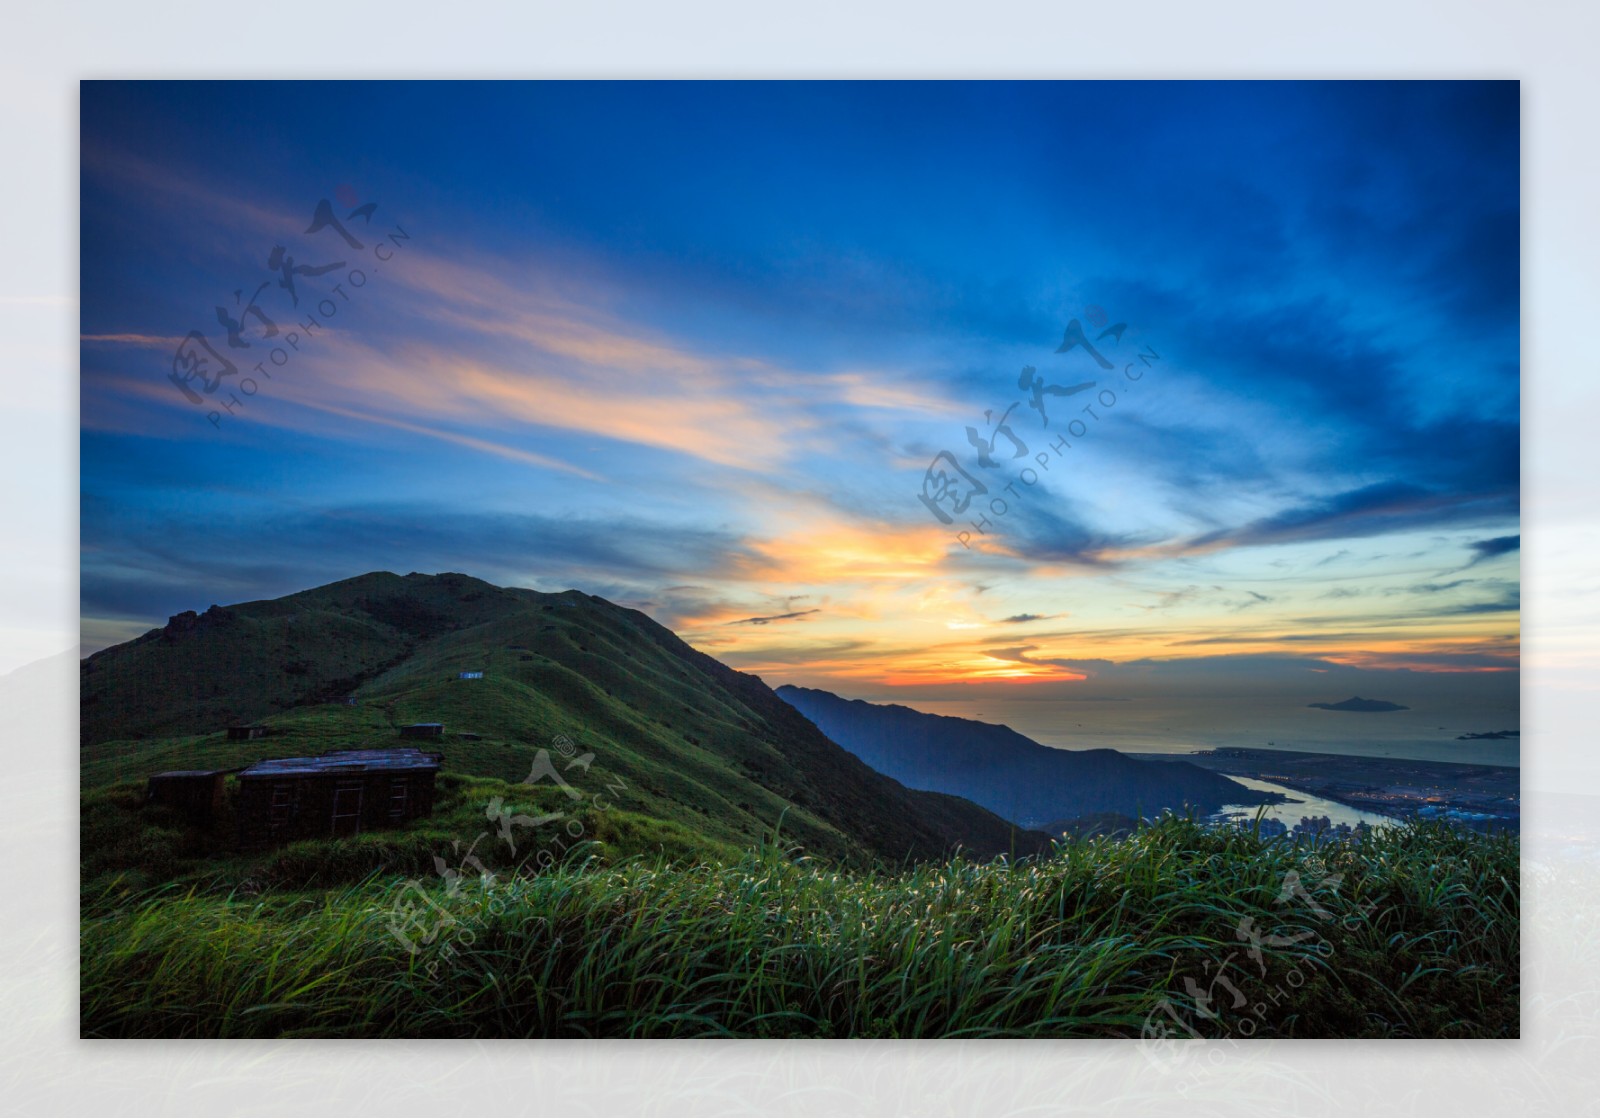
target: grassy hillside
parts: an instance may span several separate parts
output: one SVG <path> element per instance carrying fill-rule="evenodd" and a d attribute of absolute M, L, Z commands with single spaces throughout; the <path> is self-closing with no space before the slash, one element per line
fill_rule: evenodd
<path fill-rule="evenodd" d="M 1412 825 L 1364 842 L 1308 849 L 1168 818 L 1126 840 L 1066 844 L 1053 856 L 1019 863 L 955 861 L 892 872 L 848 872 L 768 847 L 713 865 L 644 858 L 598 867 L 575 858 L 542 874 L 429 888 L 423 896 L 399 880 L 377 880 L 325 893 L 224 894 L 171 891 L 119 903 L 93 897 L 83 926 L 82 1027 L 86 1036 L 217 1037 L 447 1036 L 700 1037 L 1137 1037 L 1174 1029 L 1212 1037 L 1508 1037 L 1518 1035 L 1517 842 Z M 1261 946 L 1257 961 L 1239 930 L 1251 930 Z"/>
<path fill-rule="evenodd" d="M 1138 1036 L 1178 1015 L 1204 1037 L 1245 1031 L 1202 1001 L 1225 978 L 1247 999 L 1250 1036 L 1515 1036 L 1517 1029 L 1517 841 L 1411 824 L 1360 843 L 1307 848 L 1169 817 L 1124 839 L 1051 843 L 958 796 L 910 791 L 841 748 L 756 678 L 727 669 L 640 614 L 582 594 L 503 590 L 467 577 L 374 574 L 276 600 L 196 613 L 83 663 L 81 1023 L 86 1036 L 488 1036 L 731 1037 Z M 265 757 L 401 744 L 398 727 L 419 720 L 447 724 L 435 811 L 403 827 L 246 853 L 232 849 L 232 799 L 203 827 L 143 801 L 145 777 L 166 768 L 232 768 Z M 274 737 L 230 743 L 227 722 L 263 721 Z M 571 788 L 528 778 L 541 759 Z"/>
<path fill-rule="evenodd" d="M 168 768 L 235 767 L 265 757 L 401 744 L 398 727 L 415 721 L 444 722 L 445 773 L 509 782 L 495 796 L 521 789 L 539 752 L 563 736 L 593 760 L 572 781 L 588 794 L 615 788 L 607 804 L 702 837 L 708 850 L 755 844 L 783 818 L 784 833 L 816 856 L 856 863 L 939 857 L 960 846 L 981 855 L 1042 850 L 1048 841 L 958 797 L 909 791 L 836 746 L 761 683 L 698 653 L 644 615 L 574 591 L 552 594 L 499 588 L 466 576 L 375 573 L 271 601 L 214 608 L 88 658 L 82 667 L 82 779 L 85 790 L 100 790 Z M 262 721 L 276 733 L 267 740 L 229 742 L 224 728 L 233 721 Z M 468 843 L 488 824 L 481 819 L 450 837 Z M 484 679 L 459 680 L 466 669 L 484 670 Z M 355 706 L 320 701 L 350 695 Z"/>

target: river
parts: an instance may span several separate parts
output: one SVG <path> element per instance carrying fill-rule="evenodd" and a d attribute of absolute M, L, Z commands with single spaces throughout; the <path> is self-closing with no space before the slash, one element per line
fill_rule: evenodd
<path fill-rule="evenodd" d="M 1304 817 L 1328 817 L 1333 825 L 1342 823 L 1354 826 L 1359 823 L 1377 826 L 1396 822 L 1393 817 L 1351 807 L 1341 803 L 1275 783 L 1252 778 L 1229 775 L 1230 779 L 1253 790 L 1281 793 L 1293 799 L 1288 803 L 1266 805 L 1263 815 L 1267 818 L 1279 820 L 1291 829 Z M 1243 813 L 1247 819 L 1253 819 L 1256 806 L 1225 805 L 1220 812 L 1227 813 Z"/>

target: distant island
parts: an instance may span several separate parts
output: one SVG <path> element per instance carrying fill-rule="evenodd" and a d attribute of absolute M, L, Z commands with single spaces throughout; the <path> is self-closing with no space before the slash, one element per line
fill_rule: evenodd
<path fill-rule="evenodd" d="M 1335 703 L 1311 703 L 1307 707 L 1333 711 L 1362 712 L 1390 712 L 1410 709 L 1405 706 L 1386 701 L 1366 699 L 1358 696 L 1354 696 L 1346 700 Z"/>
<path fill-rule="evenodd" d="M 1520 737 L 1520 731 L 1502 730 L 1501 731 L 1478 733 L 1469 733 L 1456 736 L 1458 740 L 1502 740 Z"/>

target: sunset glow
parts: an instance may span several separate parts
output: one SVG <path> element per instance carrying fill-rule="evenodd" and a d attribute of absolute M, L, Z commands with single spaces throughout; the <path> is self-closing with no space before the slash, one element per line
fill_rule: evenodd
<path fill-rule="evenodd" d="M 734 106 L 696 83 L 589 90 L 535 84 L 511 89 L 491 116 L 518 120 L 524 143 L 474 142 L 492 123 L 464 88 L 429 93 L 460 108 L 411 117 L 405 88 L 295 86 L 276 95 L 350 102 L 300 153 L 247 180 L 212 171 L 190 143 L 252 95 L 242 84 L 197 100 L 152 82 L 84 100 L 85 319 L 82 326 L 85 651 L 139 634 L 185 608 L 274 596 L 371 569 L 468 572 L 504 585 L 583 590 L 642 610 L 726 662 L 770 679 L 891 698 L 989 686 L 1084 694 L 1178 677 L 1303 690 L 1308 671 L 1473 679 L 1517 672 L 1519 654 L 1516 88 L 1284 85 L 1267 101 L 1245 85 L 1132 84 L 1092 106 L 1118 154 L 1090 175 L 1040 137 L 1077 131 L 1091 96 L 1078 87 L 1006 86 L 998 102 L 963 86 L 928 85 L 917 109 L 969 144 L 926 175 L 913 129 L 887 123 L 900 91 L 844 83 L 807 107 L 782 88 L 748 89 Z M 190 329 L 227 348 L 217 315 L 240 312 L 274 245 L 345 261 L 337 276 L 301 276 L 298 306 L 269 284 L 275 324 L 300 336 L 278 366 L 284 333 L 236 349 L 235 408 L 189 402 L 167 376 Z M 350 247 L 306 227 L 319 199 L 378 203 Z M 422 153 L 448 148 L 452 178 L 506 186 L 469 207 L 451 196 Z M 417 135 L 399 148 L 357 122 L 380 103 Z M 1126 171 L 1157 165 L 1192 189 L 1183 208 Z M 929 487 L 936 472 L 985 487 L 961 512 Z M 1197 145 L 1184 123 L 1194 112 L 1237 122 Z M 626 155 L 598 139 L 622 116 L 637 123 Z M 639 166 L 680 188 L 636 194 Z M 1256 191 L 1244 205 L 1235 168 L 1246 164 Z"/>

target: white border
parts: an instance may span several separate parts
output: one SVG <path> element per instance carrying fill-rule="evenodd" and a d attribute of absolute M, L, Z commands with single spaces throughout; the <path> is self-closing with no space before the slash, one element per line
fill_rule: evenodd
<path fill-rule="evenodd" d="M 7 513 L 0 570 L 0 671 L 77 642 L 76 439 L 77 79 L 93 77 L 1156 77 L 1457 77 L 1522 79 L 1524 104 L 1526 604 L 1525 820 L 1566 805 L 1592 838 L 1600 777 L 1585 731 L 1593 688 L 1596 609 L 1588 590 L 1596 549 L 1592 357 L 1585 335 L 1594 320 L 1597 174 L 1595 130 L 1600 5 L 1583 2 L 1102 2 L 1092 3 L 648 2 L 427 4 L 278 1 L 265 4 L 180 3 L 7 5 L 0 39 L 1 205 L 0 318 L 7 342 L 4 451 Z M 8 774 L 0 784 L 4 917 L 0 924 L 0 1109 L 17 1114 L 327 1115 L 516 1114 L 1593 1114 L 1600 1096 L 1592 1054 L 1599 1033 L 1594 953 L 1572 953 L 1562 907 L 1529 897 L 1524 1035 L 1522 1043 L 1282 1043 L 1233 1058 L 1187 1098 L 1128 1045 L 1093 1043 L 86 1043 L 76 1040 L 75 668 L 67 655 L 36 671 L 32 706 L 4 712 Z M 1584 891 L 1595 883 L 1593 855 L 1575 856 L 1533 827 L 1527 841 L 1528 862 L 1573 867 Z"/>

